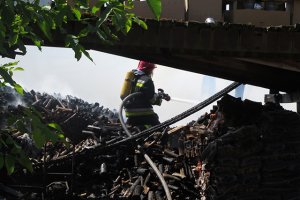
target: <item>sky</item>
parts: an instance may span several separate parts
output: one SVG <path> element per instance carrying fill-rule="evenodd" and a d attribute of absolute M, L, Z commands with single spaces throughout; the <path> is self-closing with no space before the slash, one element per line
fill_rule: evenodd
<path fill-rule="evenodd" d="M 15 57 L 19 62 L 18 66 L 24 68 L 24 71 L 19 71 L 14 74 L 14 79 L 28 91 L 32 89 L 39 92 L 56 93 L 63 95 L 70 95 L 78 97 L 90 103 L 98 102 L 105 107 L 118 110 L 121 103 L 120 96 L 120 92 L 126 72 L 137 67 L 139 61 L 96 51 L 88 51 L 95 62 L 92 62 L 85 57 L 78 61 L 74 58 L 74 53 L 71 49 L 63 48 L 43 47 L 41 52 L 34 46 L 27 46 L 27 55 Z M 162 122 L 190 108 L 231 83 L 232 81 L 206 76 L 165 66 L 158 65 L 154 72 L 153 79 L 156 89 L 161 88 L 174 99 L 169 102 L 164 101 L 160 107 L 156 106 L 153 108 L 158 114 Z M 246 85 L 244 93 L 244 98 L 263 103 L 264 95 L 268 93 L 267 89 Z M 201 116 L 204 112 L 208 112 L 213 106 L 208 106 L 207 108 L 175 124 L 178 125 L 183 125 Z M 287 104 L 283 106 L 289 110 L 296 110 L 296 104 Z M 2 64 L 13 60 L 7 59 L 1 59 L 0 62 Z M 231 95 L 236 94 L 232 91 Z"/>

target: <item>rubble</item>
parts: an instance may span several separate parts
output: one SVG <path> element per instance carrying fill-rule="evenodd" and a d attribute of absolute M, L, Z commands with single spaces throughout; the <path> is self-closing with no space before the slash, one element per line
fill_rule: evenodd
<path fill-rule="evenodd" d="M 247 100 L 243 101 L 226 95 L 210 112 L 205 114 L 197 120 L 186 125 L 173 128 L 167 128 L 163 130 L 127 143 L 107 148 L 111 144 L 127 137 L 116 119 L 116 113 L 104 108 L 98 104 L 90 104 L 80 99 L 69 96 L 63 98 L 31 91 L 21 98 L 24 104 L 32 105 L 39 110 L 46 121 L 52 121 L 61 125 L 66 135 L 71 141 L 70 148 L 61 143 L 53 144 L 49 141 L 40 152 L 36 153 L 29 137 L 25 134 L 16 137 L 23 147 L 32 151 L 30 155 L 34 165 L 34 173 L 29 173 L 23 170 L 18 170 L 13 176 L 1 180 L 9 194 L 2 194 L 0 186 L 0 195 L 10 199 L 105 199 L 146 199 L 151 200 L 167 199 L 166 191 L 154 168 L 158 169 L 162 176 L 173 199 L 209 200 L 216 199 L 298 199 L 300 192 L 298 188 L 300 177 L 298 172 L 300 166 L 298 162 L 300 137 L 300 118 L 298 114 L 284 110 L 277 106 L 271 105 L 265 105 Z M 4 107 L 15 98 L 5 93 L 0 93 L 0 106 Z M 96 146 L 102 146 L 102 151 L 94 151 Z M 156 165 L 150 167 L 148 158 Z M 131 129 L 134 135 L 137 130 Z M 2 117 L 6 111 L 2 109 Z M 15 195 L 13 198 L 8 195 Z"/>
<path fill-rule="evenodd" d="M 63 97 L 59 94 L 50 95 L 45 93 L 41 93 L 33 91 L 27 92 L 22 96 L 16 93 L 12 88 L 8 87 L 1 87 L 0 105 L 3 109 L 2 113 L 9 109 L 13 109 L 17 110 L 18 105 L 25 106 L 32 106 L 41 113 L 45 121 L 57 122 L 62 128 L 66 136 L 74 143 L 80 142 L 81 140 L 86 138 L 86 134 L 82 134 L 82 130 L 83 130 L 89 125 L 110 125 L 118 121 L 118 115 L 116 111 L 112 111 L 107 108 L 105 108 L 98 103 L 91 104 L 80 99 L 69 95 Z M 5 119 L 5 115 L 2 119 L 0 116 L 0 125 Z M 121 130 L 120 128 L 117 130 Z"/>
<path fill-rule="evenodd" d="M 228 129 L 225 133 L 210 142 L 204 151 L 202 157 L 203 162 L 202 167 L 202 173 L 199 181 L 206 200 L 232 199 L 247 200 L 251 199 L 256 200 L 261 199 L 265 200 L 284 199 L 299 199 L 300 195 L 299 182 L 300 184 L 300 163 L 299 159 L 300 125 L 300 117 L 296 112 L 287 111 L 273 105 L 267 105 L 263 106 L 253 102 L 231 98 L 227 96 L 219 104 L 220 108 L 224 114 L 225 123 Z"/>
<path fill-rule="evenodd" d="M 156 132 L 146 138 L 110 149 L 106 149 L 102 154 L 91 154 L 85 153 L 85 149 L 91 149 L 96 145 L 104 146 L 126 137 L 112 112 L 102 108 L 98 105 L 94 106 L 74 97 L 59 98 L 46 94 L 42 94 L 32 91 L 20 99 L 26 104 L 31 105 L 40 111 L 45 121 L 55 122 L 60 124 L 66 136 L 71 140 L 70 148 L 61 143 L 53 144 L 49 141 L 39 153 L 30 153 L 34 165 L 34 173 L 18 170 L 7 180 L 0 180 L 9 187 L 22 192 L 24 199 L 41 199 L 44 195 L 48 199 L 63 199 L 67 198 L 76 199 L 165 199 L 165 192 L 154 170 L 145 160 L 145 154 L 152 160 L 163 176 L 173 199 L 200 199 L 200 194 L 195 186 L 195 178 L 192 170 L 194 161 L 197 157 L 185 157 L 184 149 L 176 141 L 168 142 L 173 136 L 180 137 L 183 145 L 185 140 L 184 134 L 186 127 L 167 129 L 163 132 Z M 34 147 L 27 133 L 16 137 L 24 149 L 32 150 Z M 2 92 L 0 99 L 4 102 Z M 16 98 L 14 93 L 11 98 Z M 1 106 L 7 106 L 3 102 Z M 18 110 L 20 106 L 13 109 Z"/>

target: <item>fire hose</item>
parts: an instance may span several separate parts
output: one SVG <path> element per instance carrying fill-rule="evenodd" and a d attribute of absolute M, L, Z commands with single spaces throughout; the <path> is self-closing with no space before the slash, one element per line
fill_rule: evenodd
<path fill-rule="evenodd" d="M 241 85 L 241 83 L 235 82 L 234 82 L 222 90 L 207 99 L 193 107 L 182 113 L 158 125 L 157 125 L 126 138 L 120 139 L 111 143 L 106 145 L 100 144 L 95 145 L 91 148 L 85 149 L 80 152 L 76 153 L 77 155 L 75 156 L 84 156 L 87 154 L 93 155 L 97 155 L 102 152 L 107 150 L 107 149 L 111 148 L 134 141 L 146 135 L 149 135 L 164 128 L 181 120 L 199 111 L 217 100 L 226 94 L 230 92 L 236 88 Z M 65 157 L 58 159 L 50 161 L 49 163 L 61 162 L 63 160 L 69 159 L 73 156 L 71 155 L 67 156 L 69 157 Z"/>
<path fill-rule="evenodd" d="M 121 122 L 126 134 L 129 136 L 125 139 L 121 139 L 106 145 L 100 144 L 95 145 L 91 148 L 85 149 L 80 152 L 72 154 L 66 157 L 48 162 L 43 164 L 55 163 L 72 158 L 74 155 L 78 156 L 86 156 L 87 154 L 91 156 L 100 155 L 98 154 L 102 152 L 114 147 L 134 141 L 146 135 L 149 135 L 181 120 L 197 112 L 205 107 L 209 105 L 223 96 L 236 88 L 242 84 L 240 83 L 234 82 L 227 87 L 222 90 L 209 98 L 193 107 L 186 111 L 160 124 L 140 132 L 134 135 L 130 133 L 125 124 L 123 118 Z M 151 166 L 161 182 L 167 198 L 168 200 L 172 200 L 172 198 L 168 187 L 161 173 L 157 168 L 155 164 L 146 153 L 142 151 L 145 159 L 150 166 Z M 40 164 L 34 165 L 37 166 L 44 163 L 38 163 Z M 119 108 L 122 109 L 123 105 Z M 124 102 L 121 103 L 124 104 Z M 122 110 L 121 113 L 122 115 Z"/>
<path fill-rule="evenodd" d="M 133 93 L 129 95 L 125 98 L 124 99 L 121 104 L 119 110 L 119 119 L 122 126 L 122 127 L 127 135 L 128 137 L 132 137 L 132 135 L 128 129 L 124 121 L 123 116 L 123 108 L 125 103 L 130 99 L 141 94 L 141 92 L 135 92 L 137 93 Z"/>
<path fill-rule="evenodd" d="M 99 147 L 99 151 L 101 151 L 103 147 L 104 148 L 108 148 L 117 146 L 137 139 L 142 137 L 146 135 L 150 135 L 152 133 L 156 131 L 158 131 L 183 119 L 199 111 L 217 100 L 226 94 L 230 92 L 236 88 L 241 85 L 241 83 L 235 82 L 234 82 L 219 92 L 210 97 L 202 102 L 182 113 L 162 123 L 145 130 L 140 132 L 139 133 L 132 136 L 118 141 L 112 144 L 108 145 L 104 147 L 103 146 Z"/>
<path fill-rule="evenodd" d="M 140 149 L 143 151 L 141 151 L 146 161 L 154 171 L 155 173 L 158 177 L 162 185 L 165 192 L 166 196 L 168 200 L 172 200 L 171 194 L 166 182 L 163 176 L 155 164 L 149 156 L 145 153 L 139 145 L 139 149 Z M 119 113 L 119 119 L 123 128 L 125 132 L 128 136 L 129 138 L 133 136 L 132 135 L 128 129 L 124 121 L 123 116 L 123 108 L 125 103 L 130 99 L 136 96 L 141 95 L 141 92 L 137 92 L 129 95 L 123 100 L 120 106 Z"/>
<path fill-rule="evenodd" d="M 209 98 L 177 116 L 174 117 L 158 125 L 154 126 L 139 133 L 133 136 L 132 135 L 127 128 L 124 122 L 122 114 L 123 107 L 125 102 L 129 99 L 135 96 L 141 94 L 139 93 L 134 93 L 126 97 L 123 101 L 120 107 L 119 116 L 120 121 L 125 132 L 129 137 L 108 146 L 112 146 L 119 145 L 128 141 L 140 138 L 141 137 L 148 134 L 148 135 L 152 133 L 179 121 L 202 109 L 215 101 L 231 91 L 241 85 L 241 83 L 235 82 L 230 85 L 214 95 Z M 143 153 L 146 160 L 151 167 L 152 167 L 159 178 L 162 184 L 166 194 L 168 200 L 172 200 L 169 189 L 163 177 L 153 162 L 150 158 L 146 153 Z"/>

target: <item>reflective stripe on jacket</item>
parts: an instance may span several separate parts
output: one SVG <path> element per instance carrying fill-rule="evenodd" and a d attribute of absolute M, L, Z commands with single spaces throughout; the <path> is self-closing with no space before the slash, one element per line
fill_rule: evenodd
<path fill-rule="evenodd" d="M 155 114 L 153 109 L 151 108 L 148 108 L 144 109 L 125 109 L 125 111 L 126 117 L 135 116 L 140 116 L 151 115 Z"/>

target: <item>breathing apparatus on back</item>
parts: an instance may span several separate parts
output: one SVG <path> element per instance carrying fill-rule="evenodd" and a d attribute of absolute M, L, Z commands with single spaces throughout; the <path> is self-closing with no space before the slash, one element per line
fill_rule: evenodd
<path fill-rule="evenodd" d="M 127 96 L 133 92 L 134 85 L 136 80 L 136 77 L 133 70 L 128 72 L 127 71 L 123 84 L 120 96 L 122 100 L 127 97 Z M 148 75 L 151 75 L 153 71 L 154 68 L 156 68 L 156 65 L 152 63 L 149 63 L 144 61 L 140 61 L 138 65 L 137 70 L 141 71 Z"/>
<path fill-rule="evenodd" d="M 120 97 L 122 100 L 128 96 L 128 95 L 132 93 L 133 86 L 135 82 L 135 76 L 133 71 L 130 71 L 126 73 L 124 82 L 123 83 L 122 89 L 121 90 Z"/>

